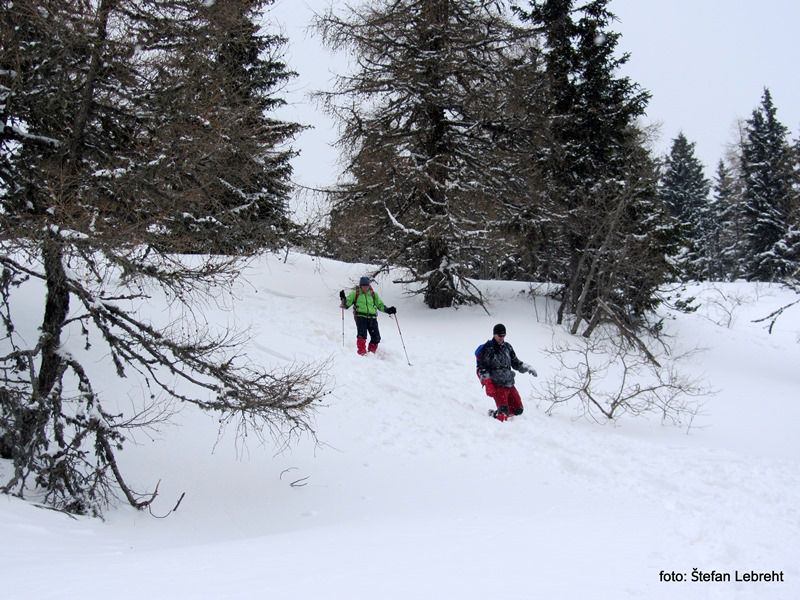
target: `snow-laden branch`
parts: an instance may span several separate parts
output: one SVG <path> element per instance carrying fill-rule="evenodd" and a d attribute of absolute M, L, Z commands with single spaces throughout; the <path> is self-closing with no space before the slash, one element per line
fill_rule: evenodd
<path fill-rule="evenodd" d="M 62 146 L 62 142 L 56 139 L 45 136 L 35 135 L 27 132 L 13 125 L 6 125 L 3 129 L 3 136 L 12 139 L 22 142 L 26 142 L 58 148 Z"/>
<path fill-rule="evenodd" d="M 406 227 L 399 222 L 394 216 L 387 206 L 385 209 L 393 225 L 405 233 L 411 235 L 422 237 L 424 234 L 418 230 Z"/>

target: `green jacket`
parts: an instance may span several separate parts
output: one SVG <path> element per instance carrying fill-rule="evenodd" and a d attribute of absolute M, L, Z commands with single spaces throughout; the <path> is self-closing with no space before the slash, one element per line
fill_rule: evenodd
<path fill-rule="evenodd" d="M 345 309 L 355 304 L 354 311 L 357 316 L 372 318 L 376 318 L 378 309 L 384 313 L 387 309 L 377 293 L 370 287 L 368 292 L 364 293 L 358 288 L 352 289 L 347 296 L 345 302 Z"/>

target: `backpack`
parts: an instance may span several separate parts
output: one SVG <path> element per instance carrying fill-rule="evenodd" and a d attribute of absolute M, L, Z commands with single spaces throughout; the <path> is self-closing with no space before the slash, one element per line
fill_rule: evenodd
<path fill-rule="evenodd" d="M 360 287 L 355 287 L 355 294 L 352 307 L 354 314 L 357 314 L 357 304 L 359 296 L 362 293 Z M 374 301 L 375 292 L 370 285 L 369 291 L 365 293 L 373 298 L 373 305 Z"/>
<path fill-rule="evenodd" d="M 490 340 L 481 344 L 476 348 L 474 352 L 475 360 L 475 369 L 476 375 L 481 383 L 482 387 L 484 385 L 484 381 L 481 378 L 479 363 L 480 358 L 487 344 L 488 344 L 492 341 Z"/>
<path fill-rule="evenodd" d="M 474 352 L 476 370 L 478 367 L 478 365 L 480 357 L 483 351 L 485 346 L 488 342 L 483 342 L 485 343 L 482 343 L 476 348 Z"/>

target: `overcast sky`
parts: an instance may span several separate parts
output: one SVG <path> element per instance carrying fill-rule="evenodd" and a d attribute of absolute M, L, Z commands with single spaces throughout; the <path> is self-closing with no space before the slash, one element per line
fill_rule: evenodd
<path fill-rule="evenodd" d="M 668 151 L 672 139 L 681 131 L 696 144 L 697 155 L 711 175 L 727 146 L 734 141 L 737 120 L 748 118 L 759 102 L 765 86 L 770 88 L 782 123 L 790 129 L 794 141 L 800 129 L 800 78 L 797 73 L 800 62 L 800 46 L 796 37 L 800 22 L 800 0 L 612 0 L 610 8 L 619 18 L 613 29 L 621 33 L 620 49 L 630 53 L 631 59 L 623 72 L 653 94 L 645 119 L 648 124 L 660 124 L 660 134 L 654 148 L 660 154 Z M 335 74 L 347 66 L 345 57 L 330 55 L 311 32 L 306 31 L 314 12 L 324 12 L 331 0 L 276 0 L 269 17 L 291 39 L 285 57 L 288 65 L 300 75 L 290 83 L 285 96 L 290 102 L 280 116 L 315 127 L 297 138 L 295 146 L 302 154 L 294 160 L 295 178 L 301 184 L 314 187 L 333 184 L 339 171 L 337 149 L 330 147 L 336 138 L 335 126 L 307 97 L 311 91 L 328 88 Z"/>

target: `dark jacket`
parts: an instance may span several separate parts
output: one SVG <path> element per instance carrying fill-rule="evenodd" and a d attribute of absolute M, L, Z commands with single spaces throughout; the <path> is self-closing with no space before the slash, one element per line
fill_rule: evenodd
<path fill-rule="evenodd" d="M 482 379 L 486 376 L 490 377 L 495 386 L 504 387 L 513 387 L 515 378 L 512 368 L 520 372 L 528 372 L 522 362 L 518 359 L 512 346 L 507 341 L 500 346 L 492 337 L 484 346 L 478 357 L 478 370 Z"/>

